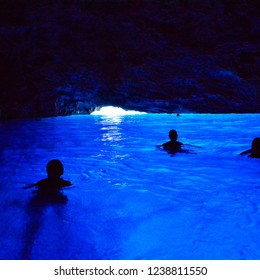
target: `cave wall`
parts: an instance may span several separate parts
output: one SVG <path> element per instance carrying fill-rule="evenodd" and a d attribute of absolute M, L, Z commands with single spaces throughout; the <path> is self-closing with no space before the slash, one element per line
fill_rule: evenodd
<path fill-rule="evenodd" d="M 67 1 L 28 1 L 0 0 L 0 30 L 1 42 L 0 49 L 1 61 L 0 66 L 1 80 L 0 119 L 25 118 L 90 113 L 96 106 L 113 105 L 150 112 L 209 112 L 213 113 L 246 112 L 260 112 L 259 78 L 260 66 L 260 17 L 254 1 L 175 0 L 171 1 L 142 0 L 100 1 L 81 0 Z"/>

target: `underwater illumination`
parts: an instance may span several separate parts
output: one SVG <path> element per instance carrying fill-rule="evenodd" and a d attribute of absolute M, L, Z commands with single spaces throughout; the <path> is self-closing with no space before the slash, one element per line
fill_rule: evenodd
<path fill-rule="evenodd" d="M 132 110 L 125 110 L 119 107 L 109 106 L 106 106 L 99 108 L 92 112 L 91 115 L 95 115 L 112 116 L 116 116 L 131 115 L 142 114 L 146 114 L 145 112 L 141 112 Z"/>
<path fill-rule="evenodd" d="M 44 118 L 40 120 L 23 120 L 0 123 L 0 157 L 2 164 L 0 170 L 0 208 L 4 210 L 0 212 L 0 260 L 28 259 L 55 260 L 73 259 L 78 260 L 176 260 L 180 259 L 187 260 L 260 260 L 259 218 L 260 184 L 259 171 L 260 159 L 250 158 L 246 155 L 240 156 L 240 152 L 250 149 L 252 140 L 259 134 L 259 114 L 183 114 L 179 118 L 174 114 L 151 114 L 128 116 L 70 116 L 63 118 Z M 62 161 L 64 168 L 63 179 L 71 182 L 73 186 L 63 191 L 68 200 L 58 196 L 53 199 L 42 199 L 30 190 L 22 188 L 45 178 L 46 174 L 46 163 L 55 158 Z M 192 153 L 182 153 L 171 155 L 155 146 L 167 142 L 169 129 L 177 129 L 180 142 L 195 145 L 186 147 Z"/>

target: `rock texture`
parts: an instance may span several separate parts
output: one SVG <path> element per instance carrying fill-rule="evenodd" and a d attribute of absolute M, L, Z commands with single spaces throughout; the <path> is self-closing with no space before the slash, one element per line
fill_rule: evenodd
<path fill-rule="evenodd" d="M 0 0 L 0 32 L 1 40 L 0 49 L 1 61 L 0 65 L 1 79 L 0 119 L 24 118 L 89 113 L 97 106 L 113 105 L 150 112 L 210 112 L 214 113 L 243 112 L 260 112 L 260 56 L 260 16 L 254 0 L 224 1 L 204 0 L 146 1 L 140 0 L 102 1 L 98 0 L 42 1 Z"/>

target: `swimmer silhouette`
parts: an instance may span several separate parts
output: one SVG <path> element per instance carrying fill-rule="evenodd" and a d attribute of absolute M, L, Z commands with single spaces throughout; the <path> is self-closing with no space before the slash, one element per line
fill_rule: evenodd
<path fill-rule="evenodd" d="M 181 150 L 181 148 L 183 144 L 182 142 L 177 141 L 178 135 L 176 130 L 173 129 L 169 131 L 169 135 L 170 141 L 167 142 L 161 145 L 157 145 L 157 147 L 162 147 L 162 148 L 170 153 L 175 153 Z"/>
<path fill-rule="evenodd" d="M 24 187 L 24 189 L 32 188 L 33 187 L 37 187 L 37 193 L 48 194 L 56 192 L 54 191 L 58 191 L 61 189 L 72 185 L 71 182 L 63 179 L 61 177 L 64 173 L 64 169 L 63 165 L 60 160 L 56 159 L 53 159 L 47 163 L 46 169 L 48 177 L 37 182 L 37 183 Z"/>
<path fill-rule="evenodd" d="M 251 149 L 245 151 L 239 154 L 242 155 L 248 154 L 249 157 L 256 158 L 260 158 L 260 138 L 258 137 L 253 139 Z"/>
<path fill-rule="evenodd" d="M 159 145 L 158 145 L 155 147 L 162 148 L 166 151 L 171 154 L 174 154 L 178 152 L 184 153 L 188 153 L 197 154 L 189 150 L 181 148 L 183 147 L 181 146 L 189 146 L 198 148 L 202 148 L 201 147 L 193 145 L 188 144 L 184 144 L 181 142 L 177 141 L 178 135 L 177 131 L 173 129 L 169 131 L 169 135 L 170 141 L 167 142 L 163 144 Z"/>

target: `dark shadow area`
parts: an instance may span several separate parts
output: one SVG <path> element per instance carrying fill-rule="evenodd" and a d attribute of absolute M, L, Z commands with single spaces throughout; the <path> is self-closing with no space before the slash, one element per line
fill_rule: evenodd
<path fill-rule="evenodd" d="M 63 206 L 67 203 L 68 199 L 63 193 L 57 191 L 51 195 L 45 194 L 37 194 L 32 197 L 29 201 L 26 207 L 26 211 L 28 218 L 25 231 L 24 233 L 22 250 L 21 251 L 21 259 L 28 260 L 32 259 L 31 256 L 37 237 L 41 227 L 44 222 L 44 213 L 45 209 L 49 206 Z"/>
<path fill-rule="evenodd" d="M 71 182 L 65 180 L 60 177 L 64 174 L 64 168 L 62 163 L 57 159 L 53 159 L 47 163 L 46 168 L 47 173 L 48 177 L 30 185 L 23 188 L 27 189 L 35 187 L 37 189 L 33 190 L 34 196 L 30 200 L 26 208 L 27 213 L 29 218 L 26 226 L 26 230 L 24 236 L 24 242 L 21 254 L 21 259 L 31 259 L 32 251 L 40 228 L 44 221 L 44 211 L 48 206 L 53 205 L 63 205 L 67 203 L 68 199 L 60 190 L 65 187 L 71 186 Z"/>
<path fill-rule="evenodd" d="M 244 113 L 249 112 L 259 113 L 259 27 L 259 15 L 255 0 L 186 1 L 182 0 L 168 1 L 148 0 L 130 1 L 84 0 L 62 1 L 7 1 L 0 1 L 1 43 L 0 47 L 1 59 L 0 69 L 1 73 L 0 120 L 79 114 L 89 114 L 98 106 L 112 105 L 135 110 L 150 112 Z"/>

